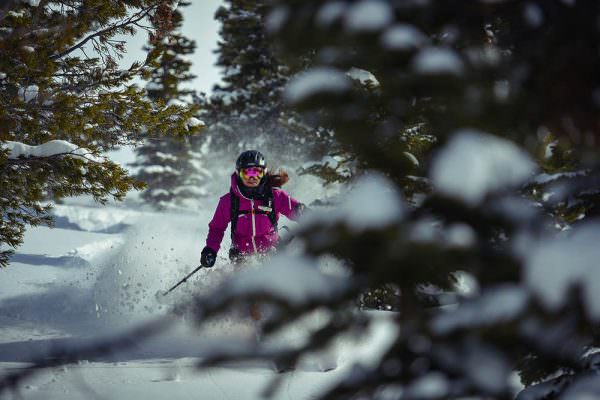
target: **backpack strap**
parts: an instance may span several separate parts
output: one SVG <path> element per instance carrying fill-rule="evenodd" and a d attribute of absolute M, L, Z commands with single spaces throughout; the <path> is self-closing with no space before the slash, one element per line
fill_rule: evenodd
<path fill-rule="evenodd" d="M 275 209 L 274 200 L 273 190 L 274 189 L 270 188 L 265 199 L 266 203 L 269 208 L 271 208 L 271 211 L 267 213 L 270 221 L 276 232 L 278 230 L 277 213 Z"/>
<path fill-rule="evenodd" d="M 232 247 L 234 242 L 233 239 L 239 213 L 239 200 L 238 196 L 234 193 L 232 189 L 230 189 L 231 215 L 231 231 Z"/>

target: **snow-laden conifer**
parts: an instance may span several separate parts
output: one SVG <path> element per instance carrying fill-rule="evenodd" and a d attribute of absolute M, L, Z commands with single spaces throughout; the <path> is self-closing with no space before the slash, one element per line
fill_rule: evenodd
<path fill-rule="evenodd" d="M 147 187 L 142 193 L 142 198 L 154 207 L 160 209 L 185 206 L 187 202 L 197 200 L 204 194 L 202 185 L 206 175 L 201 165 L 198 154 L 193 149 L 193 144 L 198 140 L 192 137 L 181 138 L 163 137 L 150 128 L 144 144 L 136 149 L 137 159 L 133 165 L 137 167 L 136 178 L 145 183 Z M 181 88 L 195 78 L 190 72 L 191 62 L 184 58 L 195 51 L 195 41 L 189 39 L 180 32 L 183 20 L 183 10 L 189 3 L 179 2 L 178 9 L 171 13 L 171 28 L 167 35 L 160 37 L 151 37 L 145 48 L 156 60 L 148 69 L 145 76 L 148 82 L 146 88 L 149 98 L 159 107 L 171 106 L 191 109 L 193 116 L 187 120 L 185 127 L 186 133 L 197 132 L 204 127 L 204 122 L 197 118 L 198 106 L 191 103 L 194 90 Z"/>
<path fill-rule="evenodd" d="M 157 63 L 157 54 L 150 52 L 144 61 L 124 66 L 119 63 L 126 49 L 122 36 L 147 31 L 160 41 L 171 29 L 175 1 L 165 0 L 113 1 L 49 1 L 12 1 L 4 2 L 0 9 L 0 143 L 13 142 L 38 149 L 51 143 L 68 143 L 75 149 L 86 149 L 86 156 L 74 156 L 73 152 L 24 152 L 18 157 L 11 156 L 17 148 L 3 145 L 0 151 L 0 242 L 1 246 L 0 265 L 5 266 L 12 249 L 21 243 L 26 225 L 51 224 L 49 200 L 58 200 L 65 197 L 87 194 L 103 204 L 110 199 L 122 199 L 129 189 L 140 189 L 143 185 L 131 178 L 124 169 L 102 155 L 122 145 L 138 144 L 150 131 L 157 137 L 170 136 L 182 137 L 198 130 L 198 126 L 191 128 L 188 122 L 195 114 L 190 106 L 159 105 L 149 100 L 146 90 L 131 83 L 133 79 L 143 75 L 147 68 Z M 153 27 L 148 27 L 147 20 L 154 20 Z"/>

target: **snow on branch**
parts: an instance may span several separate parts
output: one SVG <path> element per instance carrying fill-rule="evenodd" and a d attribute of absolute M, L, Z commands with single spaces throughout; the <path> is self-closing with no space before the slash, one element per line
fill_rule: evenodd
<path fill-rule="evenodd" d="M 463 201 L 471 206 L 478 206 L 488 194 L 519 185 L 529 180 L 536 171 L 537 168 L 531 157 L 512 142 L 479 131 L 468 129 L 463 129 L 456 132 L 446 145 L 438 154 L 434 160 L 431 172 L 431 177 L 435 186 L 439 192 Z"/>
<path fill-rule="evenodd" d="M 299 306 L 315 301 L 324 301 L 338 297 L 346 291 L 348 282 L 343 279 L 325 274 L 318 269 L 312 260 L 303 257 L 279 254 L 270 259 L 260 270 L 247 270 L 239 273 L 221 287 L 219 293 L 225 298 L 249 296 L 257 294 L 265 294 L 275 298 L 283 300 L 292 305 Z"/>
<path fill-rule="evenodd" d="M 481 296 L 465 302 L 450 312 L 443 312 L 438 315 L 432 321 L 431 326 L 434 332 L 441 335 L 448 335 L 460 329 L 464 329 L 491 326 L 498 323 L 514 320 L 524 312 L 529 303 L 530 297 L 529 293 L 523 288 L 516 285 L 505 284 L 493 287 L 484 292 Z"/>
<path fill-rule="evenodd" d="M 553 238 L 544 238 L 525 255 L 525 263 L 524 278 L 527 286 L 541 301 L 543 305 L 552 311 L 560 310 L 571 298 L 570 290 L 575 287 L 581 288 L 583 296 L 585 311 L 592 320 L 600 322 L 600 271 L 597 266 L 600 255 L 600 249 L 597 244 L 600 233 L 600 222 L 595 219 Z"/>
<path fill-rule="evenodd" d="M 12 7 L 18 2 L 15 0 L 9 0 L 2 2 L 2 5 L 0 5 L 0 21 L 3 20 L 8 13 L 8 11 L 12 9 Z"/>
<path fill-rule="evenodd" d="M 61 140 L 54 140 L 35 146 L 28 145 L 20 142 L 9 141 L 3 142 L 0 146 L 1 150 L 8 150 L 8 159 L 31 158 L 31 157 L 40 158 L 45 158 L 64 155 L 78 156 L 90 161 L 101 162 L 101 159 L 92 155 L 93 154 L 89 149 L 82 148 L 67 141 Z"/>
<path fill-rule="evenodd" d="M 362 232 L 366 230 L 384 228 L 399 221 L 406 214 L 406 205 L 400 192 L 396 190 L 392 182 L 382 174 L 371 172 L 357 179 L 353 188 L 342 202 L 334 209 L 312 211 L 303 216 L 300 222 L 300 228 L 309 228 L 314 226 L 325 225 L 331 226 L 341 222 L 354 232 Z"/>
<path fill-rule="evenodd" d="M 188 119 L 186 123 L 186 128 L 187 130 L 192 129 L 198 127 L 204 127 L 206 126 L 205 122 L 194 117 L 192 117 Z"/>
<path fill-rule="evenodd" d="M 297 104 L 302 102 L 313 96 L 322 95 L 340 95 L 347 91 L 351 88 L 351 81 L 342 70 L 329 67 L 316 67 L 306 72 L 299 74 L 292 79 L 285 90 L 284 97 L 289 104 Z"/>

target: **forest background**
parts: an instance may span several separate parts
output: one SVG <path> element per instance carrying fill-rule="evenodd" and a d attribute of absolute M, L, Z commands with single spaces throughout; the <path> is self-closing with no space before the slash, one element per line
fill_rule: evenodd
<path fill-rule="evenodd" d="M 236 278 L 174 306 L 174 313 L 200 315 L 199 324 L 239 303 L 258 300 L 272 308 L 272 317 L 261 328 L 261 337 L 267 338 L 316 311 L 325 315 L 301 345 L 271 347 L 266 343 L 232 352 L 231 347 L 202 356 L 202 366 L 255 357 L 294 366 L 304 353 L 324 348 L 344 332 L 362 333 L 369 325 L 370 314 L 356 314 L 357 309 L 389 309 L 400 331 L 376 365 L 359 366 L 322 396 L 326 398 L 381 397 L 383 391 L 404 398 L 515 398 L 510 376 L 517 371 L 524 386 L 519 398 L 568 398 L 598 393 L 596 354 L 599 310 L 597 260 L 598 144 L 600 9 L 596 2 L 580 0 L 524 1 L 287 1 L 265 2 L 230 0 L 215 14 L 221 25 L 217 63 L 224 73 L 209 96 L 188 88 L 194 42 L 181 33 L 187 3 L 166 1 L 5 1 L 0 13 L 0 125 L 2 182 L 0 240 L 3 244 L 0 263 L 6 266 L 29 226 L 52 223 L 51 209 L 66 197 L 88 195 L 100 203 L 123 199 L 130 189 L 141 189 L 141 200 L 160 211 L 194 210 L 212 192 L 211 183 L 226 178 L 232 155 L 252 146 L 266 151 L 275 166 L 290 167 L 296 176 L 313 175 L 323 186 L 344 185 L 338 196 L 311 200 L 312 209 L 294 231 L 297 253 L 284 252 L 262 271 L 297 276 L 298 291 L 281 291 L 281 281 Z M 117 61 L 125 46 L 117 37 L 135 30 L 147 31 L 146 59 L 123 68 Z M 132 176 L 105 153 L 123 146 L 135 146 L 137 157 Z M 343 272 L 333 275 L 322 268 L 323 257 L 334 257 Z M 2 387 L 13 387 L 22 377 L 18 372 L 3 379 Z"/>

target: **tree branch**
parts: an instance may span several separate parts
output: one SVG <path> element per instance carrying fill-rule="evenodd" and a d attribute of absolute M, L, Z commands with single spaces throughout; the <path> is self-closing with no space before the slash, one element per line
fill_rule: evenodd
<path fill-rule="evenodd" d="M 50 160 L 57 159 L 61 158 L 65 156 L 69 156 L 81 158 L 89 162 L 94 163 L 100 163 L 99 161 L 88 157 L 90 155 L 97 157 L 91 152 L 83 154 L 76 154 L 72 152 L 66 152 L 62 153 L 59 153 L 48 156 L 35 156 L 20 158 L 11 159 L 7 159 L 2 167 L 5 169 L 13 165 L 21 165 L 30 163 L 45 162 Z M 46 165 L 51 166 L 50 163 Z M 106 161 L 105 158 L 102 162 Z"/>
<path fill-rule="evenodd" d="M 95 38 L 103 35 L 113 30 L 128 26 L 128 25 L 137 23 L 148 15 L 152 9 L 153 9 L 157 6 L 152 6 L 148 8 L 143 10 L 138 13 L 132 16 L 120 24 L 115 25 L 94 33 L 88 36 L 80 42 L 66 50 L 61 53 L 50 56 L 50 59 L 54 60 L 55 59 L 61 58 L 85 45 L 89 41 Z"/>
<path fill-rule="evenodd" d="M 15 0 L 5 0 L 1 6 L 0 4 L 0 21 L 2 21 L 6 16 L 8 12 L 17 1 Z"/>

